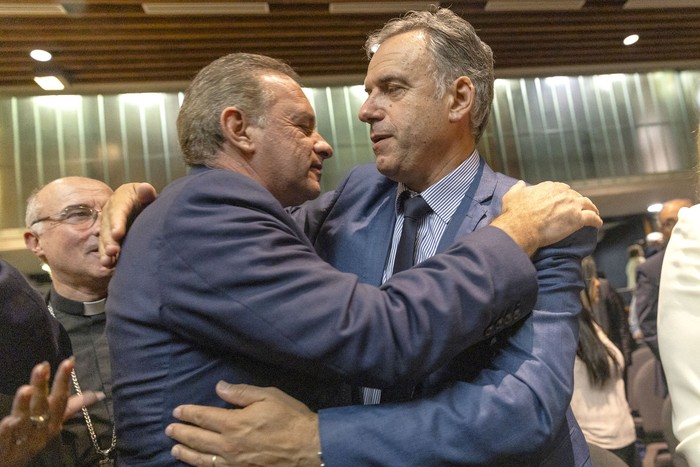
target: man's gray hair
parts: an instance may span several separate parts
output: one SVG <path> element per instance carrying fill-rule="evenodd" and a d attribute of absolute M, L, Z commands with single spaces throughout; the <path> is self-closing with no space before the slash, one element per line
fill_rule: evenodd
<path fill-rule="evenodd" d="M 430 11 L 410 11 L 403 16 L 392 20 L 385 24 L 383 28 L 370 34 L 365 44 L 365 51 L 369 60 L 380 44 L 393 36 L 416 30 L 425 32 L 428 38 L 428 45 L 433 57 L 432 71 L 438 92 L 438 97 L 442 96 L 452 82 L 460 76 L 466 76 L 470 78 L 475 88 L 475 101 L 471 115 L 473 135 L 478 142 L 487 124 L 492 105 L 494 90 L 494 61 L 491 48 L 480 40 L 471 24 L 446 8 L 434 8 Z"/>
<path fill-rule="evenodd" d="M 40 218 L 40 213 L 42 207 L 37 196 L 39 192 L 43 189 L 45 184 L 34 189 L 30 194 L 27 200 L 27 203 L 25 215 L 25 225 L 27 229 L 37 232 L 41 229 L 41 224 L 33 226 L 31 224 Z"/>
<path fill-rule="evenodd" d="M 202 69 L 196 76 L 187 89 L 177 120 L 178 137 L 186 165 L 211 165 L 225 140 L 221 130 L 220 115 L 225 108 L 234 106 L 255 124 L 263 121 L 270 95 L 261 84 L 261 77 L 265 74 L 275 73 L 288 76 L 298 82 L 299 78 L 290 66 L 276 59 L 260 55 L 241 53 L 235 53 L 219 58 Z"/>

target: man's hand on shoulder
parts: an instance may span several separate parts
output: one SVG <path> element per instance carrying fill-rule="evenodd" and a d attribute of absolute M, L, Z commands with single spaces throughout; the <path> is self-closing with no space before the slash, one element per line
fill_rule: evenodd
<path fill-rule="evenodd" d="M 117 188 L 103 208 L 101 218 L 99 247 L 101 264 L 106 267 L 113 267 L 116 263 L 120 249 L 120 245 L 126 234 L 130 218 L 135 218 L 145 207 L 156 199 L 157 193 L 154 187 L 148 183 L 127 183 Z"/>
<path fill-rule="evenodd" d="M 523 181 L 518 181 L 503 197 L 502 213 L 491 224 L 507 233 L 530 257 L 537 249 L 557 242 L 586 226 L 599 228 L 602 224 L 598 209 L 589 198 L 584 197 L 564 183 L 554 182 L 545 182 L 532 186 L 526 186 Z"/>

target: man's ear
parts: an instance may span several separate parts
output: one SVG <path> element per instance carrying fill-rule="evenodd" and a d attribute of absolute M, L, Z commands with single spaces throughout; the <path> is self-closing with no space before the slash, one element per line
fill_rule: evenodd
<path fill-rule="evenodd" d="M 452 97 L 449 114 L 450 122 L 455 122 L 463 119 L 469 115 L 472 109 L 475 96 L 475 88 L 470 78 L 466 76 L 461 76 L 454 81 L 450 90 Z"/>
<path fill-rule="evenodd" d="M 227 107 L 221 112 L 220 122 L 225 140 L 230 144 L 238 149 L 241 153 L 246 154 L 253 152 L 254 148 L 254 144 L 250 137 L 249 130 L 250 121 L 244 113 L 235 107 Z"/>
<path fill-rule="evenodd" d="M 24 232 L 24 239 L 26 247 L 31 251 L 38 257 L 43 259 L 44 255 L 43 247 L 42 247 L 38 236 L 33 232 L 28 230 Z"/>

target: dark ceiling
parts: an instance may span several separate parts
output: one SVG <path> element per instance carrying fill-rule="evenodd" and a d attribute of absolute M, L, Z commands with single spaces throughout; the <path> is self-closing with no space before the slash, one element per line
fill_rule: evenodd
<path fill-rule="evenodd" d="M 242 51 L 265 54 L 285 60 L 299 72 L 307 85 L 359 83 L 366 67 L 362 46 L 368 33 L 400 13 L 379 11 L 388 4 L 424 2 L 363 2 L 361 14 L 332 14 L 329 7 L 356 6 L 361 2 L 308 0 L 299 1 L 269 0 L 267 14 L 199 14 L 212 2 L 151 1 L 149 5 L 165 7 L 170 13 L 175 6 L 195 5 L 194 12 L 181 14 L 145 14 L 143 2 L 132 0 L 88 0 L 80 2 L 54 2 L 26 0 L 0 3 L 0 93 L 41 91 L 31 80 L 36 71 L 51 66 L 61 69 L 72 85 L 68 92 L 155 90 L 184 86 L 198 70 L 214 59 L 231 52 Z M 643 7 L 649 0 L 581 0 L 579 9 L 563 11 L 523 11 L 493 11 L 486 0 L 455 0 L 441 3 L 470 21 L 494 51 L 498 76 L 637 71 L 662 68 L 700 68 L 700 0 L 665 0 L 663 8 L 632 8 L 632 1 Z M 8 11 L 13 6 L 37 8 L 46 6 L 63 8 L 66 14 L 54 15 L 21 13 Z M 31 60 L 28 54 L 34 47 L 48 50 L 55 56 L 49 66 Z M 642 37 L 636 45 L 625 47 L 622 39 L 633 32 Z M 259 6 L 262 2 L 228 1 L 217 4 Z M 539 0 L 540 3 L 561 7 L 567 0 Z M 534 2 L 522 0 L 516 3 L 523 6 Z M 676 9 L 673 5 L 691 6 Z"/>

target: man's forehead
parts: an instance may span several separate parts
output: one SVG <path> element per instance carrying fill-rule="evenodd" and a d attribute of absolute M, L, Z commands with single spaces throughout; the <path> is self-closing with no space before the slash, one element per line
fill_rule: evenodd
<path fill-rule="evenodd" d="M 44 205 L 60 206 L 64 207 L 81 202 L 88 204 L 99 198 L 107 198 L 112 194 L 112 190 L 106 185 L 96 180 L 84 179 L 80 180 L 58 180 L 49 184 L 40 191 L 39 196 Z"/>
<path fill-rule="evenodd" d="M 669 202 L 664 205 L 659 213 L 659 219 L 666 219 L 668 218 L 677 217 L 679 210 L 684 207 L 689 207 L 693 204 L 687 200 L 677 200 L 675 201 Z"/>
<path fill-rule="evenodd" d="M 418 74 L 421 70 L 414 68 L 415 62 L 423 58 L 426 51 L 424 34 L 420 31 L 412 31 L 388 38 L 385 42 L 381 44 L 376 52 L 370 61 L 365 82 L 369 79 L 375 82 L 385 82 L 391 79 L 404 79 L 411 74 Z"/>

